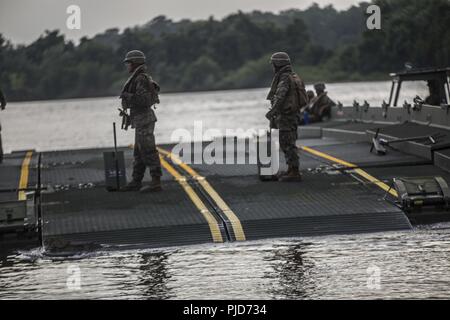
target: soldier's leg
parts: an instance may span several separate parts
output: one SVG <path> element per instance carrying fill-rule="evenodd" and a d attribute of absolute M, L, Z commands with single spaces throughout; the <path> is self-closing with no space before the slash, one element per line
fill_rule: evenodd
<path fill-rule="evenodd" d="M 3 152 L 2 143 L 1 128 L 1 123 L 0 125 L 0 163 L 4 162 L 3 161 Z"/>
<path fill-rule="evenodd" d="M 133 155 L 134 156 L 133 165 L 133 172 L 132 174 L 133 180 L 124 187 L 121 191 L 137 191 L 141 189 L 142 185 L 142 181 L 144 176 L 145 170 L 145 165 L 142 159 L 141 150 L 140 143 L 141 145 L 141 140 L 136 129 L 135 135 L 135 139 Z"/>
<path fill-rule="evenodd" d="M 162 190 L 160 179 L 162 172 L 160 162 L 159 154 L 156 145 L 155 141 L 154 132 L 155 122 L 151 122 L 142 132 L 142 144 L 141 155 L 146 167 L 149 167 L 152 178 L 152 182 L 148 185 L 141 188 L 140 192 L 144 193 L 149 192 L 154 192 Z"/>
<path fill-rule="evenodd" d="M 154 177 L 158 177 L 162 176 L 161 164 L 160 162 L 159 153 L 156 147 L 155 137 L 154 134 L 155 122 L 151 122 L 142 132 L 142 145 L 141 153 L 142 159 L 145 165 L 145 166 L 149 167 L 152 178 Z"/>
<path fill-rule="evenodd" d="M 295 182 L 303 180 L 299 171 L 299 158 L 296 147 L 295 143 L 297 138 L 297 132 L 295 129 L 290 131 L 280 131 L 280 145 L 285 155 L 288 166 L 288 172 L 280 174 L 278 177 L 279 181 L 288 182 Z"/>
<path fill-rule="evenodd" d="M 295 143 L 297 138 L 297 130 L 280 130 L 279 137 L 280 147 L 283 152 L 285 156 L 287 165 L 291 168 L 299 168 L 299 158 L 296 147 Z"/>
<path fill-rule="evenodd" d="M 140 128 L 136 128 L 135 131 L 135 138 L 134 151 L 133 172 L 132 176 L 134 181 L 139 182 L 143 180 L 145 172 L 146 167 L 145 166 L 142 155 L 142 146 L 143 140 L 141 132 L 139 132 Z"/>

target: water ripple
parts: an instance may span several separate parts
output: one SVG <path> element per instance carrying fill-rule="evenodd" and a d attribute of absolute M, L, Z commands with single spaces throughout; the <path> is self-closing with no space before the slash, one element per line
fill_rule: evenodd
<path fill-rule="evenodd" d="M 0 299 L 7 299 L 187 299 L 401 299 L 450 298 L 450 262 L 449 258 L 450 232 L 448 228 L 422 228 L 412 232 L 292 239 L 283 239 L 216 245 L 205 245 L 163 249 L 106 251 L 80 257 L 76 260 L 63 258 L 56 260 L 45 256 L 38 250 L 2 255 L 0 273 Z M 74 267 L 80 268 L 80 290 L 70 289 L 67 285 L 70 274 L 68 270 Z M 370 286 L 373 268 L 379 271 L 379 287 Z"/>

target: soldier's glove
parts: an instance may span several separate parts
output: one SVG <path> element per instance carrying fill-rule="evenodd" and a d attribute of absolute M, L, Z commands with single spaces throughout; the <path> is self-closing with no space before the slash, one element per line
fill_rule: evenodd
<path fill-rule="evenodd" d="M 269 120 L 272 120 L 275 116 L 275 111 L 274 113 L 273 109 L 271 110 L 270 111 L 266 113 L 265 117 Z"/>
<path fill-rule="evenodd" d="M 122 121 L 121 128 L 122 129 L 126 131 L 131 124 L 131 119 L 129 115 L 126 111 L 125 109 L 120 109 L 119 107 L 120 116 L 122 117 Z"/>

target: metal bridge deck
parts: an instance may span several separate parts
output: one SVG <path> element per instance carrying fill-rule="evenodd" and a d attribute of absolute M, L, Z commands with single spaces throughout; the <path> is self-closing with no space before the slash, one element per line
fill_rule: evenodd
<path fill-rule="evenodd" d="M 324 165 L 324 160 L 302 152 L 302 169 L 305 173 L 305 181 L 299 184 L 263 183 L 257 177 L 257 165 L 189 165 L 196 173 L 206 179 L 219 198 L 212 197 L 193 176 L 166 158 L 170 166 L 183 176 L 201 201 L 220 230 L 221 239 L 213 238 L 212 226 L 173 175 L 164 169 L 164 193 L 143 195 L 136 193 L 108 193 L 104 188 L 104 181 L 102 150 L 82 150 L 79 157 L 74 151 L 43 154 L 43 181 L 54 189 L 43 195 L 44 239 L 63 239 L 73 241 L 86 241 L 113 245 L 128 244 L 145 244 L 151 246 L 179 245 L 195 243 L 261 239 L 271 237 L 285 237 L 348 233 L 370 232 L 409 229 L 410 225 L 404 213 L 394 206 L 382 200 L 382 194 L 375 186 L 362 184 L 346 174 L 333 175 L 322 173 L 308 173 L 306 169 Z M 331 139 L 327 143 L 317 139 L 318 149 L 331 152 L 355 147 L 360 158 L 354 160 L 370 162 L 373 156 L 367 153 L 368 146 L 360 144 L 342 145 Z M 418 158 L 394 153 L 387 161 L 398 160 L 418 162 Z M 224 209 L 217 205 L 221 199 L 234 215 L 242 229 L 236 228 L 234 218 L 224 214 Z M 132 150 L 124 148 L 128 165 L 127 172 L 131 173 Z M 315 145 L 314 141 L 308 139 L 307 145 Z M 171 146 L 163 146 L 167 151 Z"/>
<path fill-rule="evenodd" d="M 301 168 L 305 181 L 298 183 L 261 182 L 257 176 L 257 168 L 255 164 L 232 165 L 196 165 L 180 166 L 161 153 L 164 164 L 163 186 L 164 192 L 153 194 L 110 192 L 105 191 L 103 159 L 103 149 L 42 152 L 41 181 L 48 188 L 42 192 L 43 238 L 46 243 L 58 240 L 113 245 L 141 245 L 155 247 L 217 242 L 248 240 L 276 237 L 296 237 L 346 233 L 378 232 L 410 229 L 411 225 L 405 214 L 395 206 L 383 200 L 384 192 L 376 184 L 362 181 L 345 172 L 329 173 L 311 171 L 319 166 L 334 164 L 330 160 L 309 152 L 305 149 L 300 150 Z M 397 164 L 414 166 L 428 164 L 428 160 L 394 151 L 384 158 L 369 153 L 370 144 L 347 142 L 331 138 L 298 140 L 298 147 L 307 146 L 322 153 L 360 165 L 380 166 L 395 175 Z M 23 163 L 24 153 L 6 156 L 12 160 L 0 167 L 0 174 L 3 188 L 16 184 Z M 120 148 L 125 153 L 128 180 L 131 179 L 132 149 Z M 33 159 L 30 164 L 28 187 L 36 184 L 36 163 Z M 171 146 L 163 145 L 162 150 L 170 150 Z M 149 180 L 148 172 L 144 181 Z"/>

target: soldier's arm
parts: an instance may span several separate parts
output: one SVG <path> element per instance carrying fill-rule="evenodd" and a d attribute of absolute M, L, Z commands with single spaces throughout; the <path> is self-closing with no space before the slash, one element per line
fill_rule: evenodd
<path fill-rule="evenodd" d="M 330 107 L 336 106 L 337 104 L 331 99 L 327 96 L 327 102 Z"/>
<path fill-rule="evenodd" d="M 330 99 L 327 95 L 324 95 L 318 109 L 318 115 L 320 118 L 325 115 L 325 114 L 330 112 L 331 108 L 336 105 L 334 101 Z"/>
<path fill-rule="evenodd" d="M 274 114 L 278 113 L 281 111 L 281 107 L 285 100 L 290 87 L 289 75 L 285 74 L 286 75 L 282 75 L 277 87 L 274 97 L 273 103 L 272 110 Z"/>
<path fill-rule="evenodd" d="M 137 107 L 138 108 L 143 107 L 150 106 L 151 102 L 151 96 L 150 81 L 144 76 L 139 76 L 136 80 L 136 93 L 132 95 L 130 99 L 130 103 L 133 107 Z"/>

